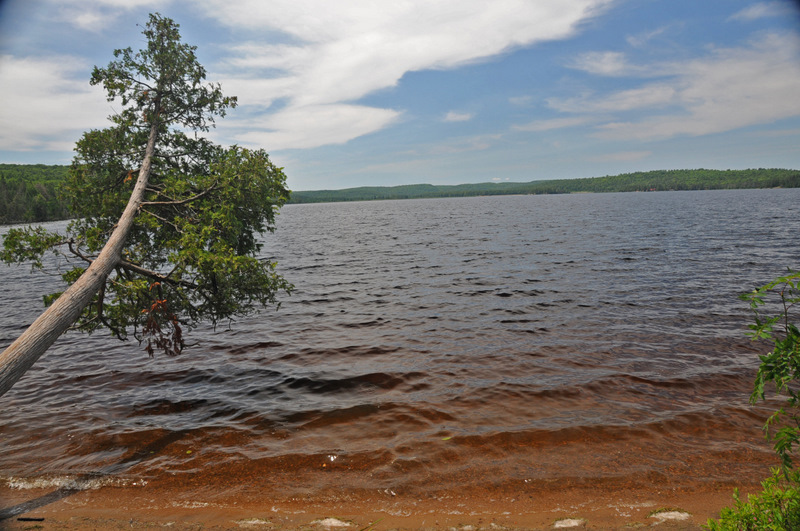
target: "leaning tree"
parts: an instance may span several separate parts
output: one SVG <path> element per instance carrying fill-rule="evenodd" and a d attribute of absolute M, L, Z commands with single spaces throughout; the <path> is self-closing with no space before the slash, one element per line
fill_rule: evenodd
<path fill-rule="evenodd" d="M 135 53 L 129 48 L 114 51 L 115 60 L 104 68 L 94 68 L 90 84 L 104 86 L 109 101 L 118 101 L 122 108 L 110 117 L 111 127 L 86 132 L 76 144 L 75 155 L 63 190 L 74 218 L 62 235 L 40 227 L 10 230 L 5 237 L 0 257 L 8 263 L 30 261 L 35 268 L 43 268 L 43 255 L 52 250 L 70 265 L 62 275 L 68 289 L 45 297 L 47 309 L 23 334 L 0 354 L 0 395 L 4 394 L 67 329 L 89 332 L 104 328 L 122 340 L 130 334 L 143 343 L 150 356 L 157 350 L 173 356 L 184 348 L 183 331 L 203 321 L 217 322 L 241 316 L 276 302 L 276 294 L 292 288 L 275 270 L 275 263 L 259 258 L 259 234 L 274 231 L 276 212 L 289 195 L 282 169 L 273 165 L 264 151 L 215 145 L 201 135 L 236 105 L 236 98 L 224 96 L 218 84 L 205 83 L 206 72 L 195 56 L 196 47 L 182 43 L 178 25 L 170 19 L 153 13 L 143 31 L 148 46 Z"/>

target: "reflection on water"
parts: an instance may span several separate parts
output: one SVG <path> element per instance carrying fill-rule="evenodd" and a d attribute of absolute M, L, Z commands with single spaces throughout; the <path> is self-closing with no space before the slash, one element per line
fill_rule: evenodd
<path fill-rule="evenodd" d="M 271 309 L 218 330 L 195 330 L 188 335 L 192 345 L 180 359 L 150 358 L 134 343 L 120 343 L 108 337 L 68 334 L 5 396 L 0 414 L 0 478 L 28 481 L 113 470 L 115 475 L 169 483 L 187 475 L 235 490 L 244 483 L 279 484 L 284 491 L 313 492 L 330 488 L 385 488 L 427 492 L 467 485 L 489 487 L 533 481 L 734 482 L 773 461 L 759 430 L 765 410 L 746 405 L 759 349 L 742 335 L 749 317 L 737 295 L 798 265 L 800 223 L 792 210 L 800 198 L 800 190 L 768 190 L 550 196 L 525 196 L 285 206 L 277 233 L 266 238 L 265 251 L 297 289 L 276 312 Z M 40 295 L 57 286 L 56 278 L 28 274 L 28 267 L 2 267 L 0 290 L 0 345 L 7 345 L 41 310 Z"/>

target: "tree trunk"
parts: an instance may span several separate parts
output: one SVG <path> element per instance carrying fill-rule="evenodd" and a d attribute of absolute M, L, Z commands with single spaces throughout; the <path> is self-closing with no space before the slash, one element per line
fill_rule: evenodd
<path fill-rule="evenodd" d="M 121 259 L 121 253 L 140 206 L 143 200 L 150 173 L 158 130 L 157 120 L 151 126 L 145 153 L 135 186 L 125 209 L 109 239 L 98 256 L 81 276 L 15 341 L 0 354 L 0 396 L 6 393 L 55 341 L 62 334 L 78 319 L 84 309 L 103 285 L 108 276 Z"/>

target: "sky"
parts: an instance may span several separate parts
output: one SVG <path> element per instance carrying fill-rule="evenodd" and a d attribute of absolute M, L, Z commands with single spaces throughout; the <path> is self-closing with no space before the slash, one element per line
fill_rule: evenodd
<path fill-rule="evenodd" d="M 194 45 L 211 82 L 220 82 L 226 95 L 237 95 L 240 104 L 208 134 L 216 143 L 265 149 L 286 174 L 291 190 L 310 190 L 423 183 L 450 184 L 590 177 L 659 169 L 709 168 L 713 169 L 800 168 L 800 2 L 785 0 L 336 0 L 0 0 L 0 163 L 69 164 L 75 143 L 86 130 L 110 126 L 106 118 L 120 108 L 120 102 L 108 102 L 101 88 L 89 86 L 91 69 L 113 61 L 113 49 L 145 46 L 141 32 L 152 11 L 176 20 L 185 42 Z"/>

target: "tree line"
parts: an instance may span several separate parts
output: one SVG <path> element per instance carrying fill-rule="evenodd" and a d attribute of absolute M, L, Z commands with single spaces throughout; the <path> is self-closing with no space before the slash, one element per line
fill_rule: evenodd
<path fill-rule="evenodd" d="M 772 188 L 800 188 L 800 170 L 758 168 L 743 170 L 722 170 L 700 169 L 678 170 L 660 170 L 599 177 L 535 181 L 529 182 L 494 182 L 454 185 L 439 185 L 423 184 L 386 187 L 362 187 L 337 190 L 293 191 L 289 203 L 304 203 L 422 198 L 478 196 L 491 195 L 545 194 L 664 191 L 680 190 L 743 189 Z"/>
<path fill-rule="evenodd" d="M 784 188 L 800 188 L 800 170 L 759 168 L 757 169 L 734 170 L 691 169 L 687 170 L 661 170 L 588 178 L 563 179 L 526 182 L 489 182 L 472 184 L 446 185 L 419 184 L 384 187 L 374 186 L 335 190 L 293 191 L 288 203 L 307 203 L 495 195 L 631 192 L 685 190 Z M 42 165 L 0 164 L 0 224 L 42 222 L 69 218 L 73 216 L 60 194 L 70 167 L 55 165 Z"/>
<path fill-rule="evenodd" d="M 4 164 L 0 164 L 0 224 L 25 223 L 66 219 L 70 217 L 70 213 L 64 201 L 60 196 L 60 190 L 67 174 L 68 166 L 63 166 Z"/>

